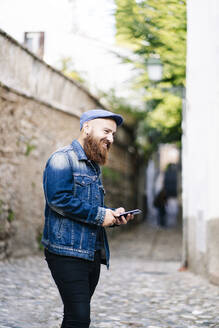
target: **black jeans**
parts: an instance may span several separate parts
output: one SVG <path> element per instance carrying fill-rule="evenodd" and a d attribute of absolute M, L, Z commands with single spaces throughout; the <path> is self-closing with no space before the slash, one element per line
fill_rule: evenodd
<path fill-rule="evenodd" d="M 53 254 L 45 249 L 45 255 L 47 263 L 60 294 L 64 305 L 64 316 L 61 328 L 88 328 L 90 324 L 90 301 L 98 282 L 100 273 L 100 251 L 95 252 L 95 257 L 94 262 L 74 257 L 64 256 Z"/>

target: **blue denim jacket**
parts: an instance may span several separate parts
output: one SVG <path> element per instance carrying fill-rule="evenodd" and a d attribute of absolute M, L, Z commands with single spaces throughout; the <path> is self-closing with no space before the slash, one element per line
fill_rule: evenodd
<path fill-rule="evenodd" d="M 102 226 L 104 219 L 106 210 L 104 206 L 104 189 L 100 177 L 100 169 L 98 165 L 88 159 L 82 147 L 78 141 L 74 140 L 72 144 L 61 149 L 52 154 L 47 163 L 45 168 L 43 181 L 46 204 L 45 209 L 45 222 L 42 240 L 42 244 L 50 251 L 57 254 L 69 256 L 74 256 L 93 261 L 94 257 L 96 239 L 98 229 L 101 229 L 104 245 L 102 252 L 102 263 L 109 265 L 109 248 L 105 230 Z"/>

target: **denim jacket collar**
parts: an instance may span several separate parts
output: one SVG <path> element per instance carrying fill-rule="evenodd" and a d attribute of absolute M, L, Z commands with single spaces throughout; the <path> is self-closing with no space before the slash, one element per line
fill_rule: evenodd
<path fill-rule="evenodd" d="M 88 159 L 84 150 L 80 143 L 79 144 L 78 140 L 74 139 L 76 140 L 73 140 L 72 145 L 73 149 L 77 155 L 78 156 L 78 160 L 85 160 L 87 161 Z"/>

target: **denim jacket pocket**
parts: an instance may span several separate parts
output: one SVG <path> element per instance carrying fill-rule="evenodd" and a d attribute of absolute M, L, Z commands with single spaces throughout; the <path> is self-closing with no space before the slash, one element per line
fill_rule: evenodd
<path fill-rule="evenodd" d="M 63 233 L 64 219 L 60 219 L 59 222 L 58 226 L 57 237 L 60 238 L 62 237 Z"/>
<path fill-rule="evenodd" d="M 59 223 L 58 230 L 56 235 L 58 244 L 63 245 L 73 245 L 74 241 L 74 231 L 73 226 L 74 222 L 69 220 L 66 218 L 62 218 Z"/>
<path fill-rule="evenodd" d="M 90 200 L 91 198 L 92 187 L 92 183 L 94 183 L 94 179 L 93 178 L 86 175 L 74 175 L 74 186 L 73 195 L 83 200 Z"/>

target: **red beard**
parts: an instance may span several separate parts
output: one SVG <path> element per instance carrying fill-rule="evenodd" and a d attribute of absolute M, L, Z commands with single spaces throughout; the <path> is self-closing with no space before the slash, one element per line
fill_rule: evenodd
<path fill-rule="evenodd" d="M 108 157 L 108 153 L 110 148 L 110 144 L 108 140 L 105 138 L 98 140 L 91 135 L 88 135 L 84 140 L 84 150 L 88 158 L 93 161 L 100 165 L 104 165 L 106 162 Z M 107 145 L 107 147 L 104 146 Z"/>

